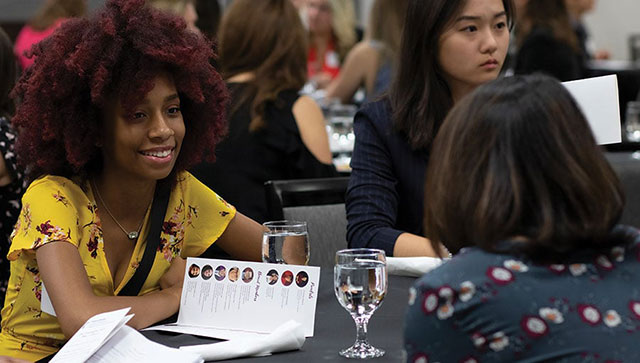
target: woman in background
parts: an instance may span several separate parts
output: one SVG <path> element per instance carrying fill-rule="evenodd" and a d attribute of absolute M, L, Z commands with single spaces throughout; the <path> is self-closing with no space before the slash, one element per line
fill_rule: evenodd
<path fill-rule="evenodd" d="M 28 53 L 32 46 L 51 35 L 60 24 L 70 18 L 83 16 L 86 12 L 87 5 L 85 0 L 48 0 L 33 19 L 32 19 L 20 31 L 15 41 L 14 52 L 19 61 L 20 65 L 23 71 L 33 63 L 33 59 L 27 56 Z"/>
<path fill-rule="evenodd" d="M 18 166 L 14 149 L 16 134 L 10 124 L 10 120 L 16 110 L 13 100 L 10 96 L 10 92 L 14 87 L 18 70 L 18 66 L 12 50 L 12 44 L 7 34 L 0 27 L 0 306 L 4 304 L 4 299 L 10 274 L 9 262 L 6 258 L 10 243 L 9 238 L 19 214 L 21 205 L 20 199 L 26 188 L 23 172 Z"/>
<path fill-rule="evenodd" d="M 307 24 L 309 33 L 309 43 L 307 64 L 308 78 L 319 88 L 325 88 L 340 72 L 341 64 L 352 47 L 359 40 L 356 30 L 354 1 L 348 0 L 307 0 L 306 5 Z"/>
<path fill-rule="evenodd" d="M 351 247 L 381 248 L 390 256 L 432 256 L 436 254 L 422 232 L 423 201 L 425 197 L 422 182 L 429 158 L 431 143 L 450 108 L 460 99 L 478 86 L 498 77 L 506 55 L 509 41 L 509 30 L 513 17 L 513 5 L 511 0 L 409 0 L 400 51 L 398 72 L 388 96 L 365 106 L 356 114 L 354 122 L 355 146 L 351 162 L 352 171 L 346 196 L 346 207 L 348 223 L 347 238 Z"/>
<path fill-rule="evenodd" d="M 536 72 L 541 72 L 554 77 L 561 81 L 568 81 L 583 78 L 585 74 L 585 59 L 582 53 L 578 39 L 572 27 L 569 14 L 564 1 L 552 0 L 528 0 L 519 19 L 517 30 L 517 53 L 515 63 L 515 74 L 528 74 Z"/>
<path fill-rule="evenodd" d="M 240 211 L 259 222 L 268 220 L 264 182 L 270 180 L 295 179 L 332 176 L 336 173 L 333 165 L 322 111 L 312 99 L 298 94 L 306 80 L 306 35 L 297 11 L 289 0 L 234 0 L 223 19 L 220 34 L 220 54 L 219 63 L 230 90 L 232 97 L 229 114 L 229 133 L 216 152 L 216 163 L 199 165 L 192 170 L 195 176 L 222 195 Z"/>
<path fill-rule="evenodd" d="M 12 122 L 20 131 L 16 150 L 33 180 L 23 197 L 22 209 L 14 230 L 8 256 L 11 263 L 11 276 L 2 315 L 0 354 L 35 361 L 54 353 L 91 317 L 99 313 L 130 307 L 135 316 L 127 323 L 138 330 L 169 317 L 178 311 L 186 265 L 185 258 L 200 255 L 215 242 L 237 259 L 261 260 L 262 227 L 244 216 L 184 170 L 213 151 L 225 130 L 226 86 L 209 62 L 214 53 L 205 38 L 188 30 L 184 19 L 148 7 L 144 0 L 109 0 L 101 11 L 90 18 L 73 19 L 61 25 L 55 36 L 47 39 L 47 49 L 37 53 L 36 61 L 17 84 L 15 93 L 22 101 Z M 153 262 L 148 273 L 140 277 L 141 286 L 132 291 L 127 289 L 139 268 L 147 243 L 158 244 L 150 250 Z M 57 316 L 43 312 L 41 306 L 45 286 Z M 167 207 L 153 208 L 152 200 L 168 199 Z M 151 224 L 162 227 L 151 235 Z"/>
<path fill-rule="evenodd" d="M 196 0 L 195 5 L 195 9 L 197 16 L 196 26 L 209 40 L 217 41 L 217 35 L 222 11 L 218 1 L 206 0 Z"/>
<path fill-rule="evenodd" d="M 640 351 L 637 346 L 640 335 L 640 233 L 632 227 L 616 226 L 625 205 L 620 183 L 597 145 L 586 120 L 575 101 L 563 86 L 551 77 L 536 75 L 508 77 L 481 87 L 463 100 L 451 111 L 434 142 L 426 179 L 425 232 L 436 247 L 440 242 L 452 251 L 461 251 L 449 261 L 421 278 L 411 290 L 405 330 L 405 348 L 410 362 L 436 361 L 449 362 L 575 361 L 634 362 L 640 360 Z"/>
<path fill-rule="evenodd" d="M 187 25 L 188 29 L 196 32 L 200 31 L 196 25 L 196 23 L 198 20 L 198 15 L 194 2 L 196 0 L 146 0 L 149 4 L 157 9 L 170 12 L 183 17 Z"/>
<path fill-rule="evenodd" d="M 338 98 L 343 103 L 351 103 L 354 94 L 361 85 L 365 87 L 367 98 L 371 101 L 388 90 L 397 66 L 403 25 L 406 14 L 407 0 L 388 1 L 384 0 L 375 0 L 369 18 L 369 23 L 366 31 L 365 40 L 356 44 L 346 57 L 344 64 L 337 78 L 327 87 L 326 99 Z"/>

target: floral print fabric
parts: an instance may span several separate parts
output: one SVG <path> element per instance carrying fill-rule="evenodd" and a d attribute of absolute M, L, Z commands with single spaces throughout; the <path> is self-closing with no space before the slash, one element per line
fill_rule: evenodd
<path fill-rule="evenodd" d="M 635 229 L 618 225 L 613 233 L 620 237 L 620 245 L 606 251 L 582 251 L 570 261 L 563 264 L 539 265 L 520 257 L 489 253 L 476 248 L 464 249 L 450 261 L 421 278 L 410 291 L 405 333 L 405 346 L 408 362 L 503 362 L 526 361 L 582 362 L 640 362 L 640 259 L 640 233 Z"/>
<path fill-rule="evenodd" d="M 58 350 L 65 342 L 64 336 L 55 317 L 40 311 L 40 303 L 42 287 L 35 253 L 35 249 L 50 242 L 66 242 L 76 246 L 83 262 L 94 292 L 98 296 L 114 296 L 124 287 L 135 271 L 144 253 L 146 236 L 148 232 L 148 220 L 145 220 L 140 237 L 136 243 L 129 268 L 119 286 L 114 286 L 105 256 L 101 225 L 94 196 L 88 183 L 78 183 L 62 177 L 47 176 L 33 182 L 24 194 L 22 210 L 12 236 L 12 242 L 8 255 L 12 271 L 5 304 L 2 310 L 2 330 L 0 334 L 0 355 L 15 356 L 30 360 L 37 360 Z M 161 242 L 155 257 L 153 267 L 139 295 L 145 294 L 159 289 L 159 280 L 176 256 L 188 257 L 200 255 L 221 235 L 235 215 L 235 209 L 188 173 L 178 174 L 178 182 L 172 191 L 162 227 Z"/>

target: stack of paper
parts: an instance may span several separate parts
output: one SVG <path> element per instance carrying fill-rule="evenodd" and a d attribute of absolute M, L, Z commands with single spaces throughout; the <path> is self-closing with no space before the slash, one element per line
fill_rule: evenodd
<path fill-rule="evenodd" d="M 130 308 L 95 315 L 86 322 L 51 360 L 52 363 L 60 362 L 69 363 L 96 362 L 109 363 L 134 362 L 138 363 L 145 362 L 170 362 L 203 363 L 203 358 L 197 354 L 167 347 L 149 340 L 134 329 L 125 324 L 134 316 L 127 314 Z"/>

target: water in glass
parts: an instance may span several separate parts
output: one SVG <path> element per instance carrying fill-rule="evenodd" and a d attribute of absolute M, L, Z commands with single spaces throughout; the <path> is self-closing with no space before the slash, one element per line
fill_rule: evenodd
<path fill-rule="evenodd" d="M 309 260 L 309 241 L 306 222 L 284 221 L 276 221 L 272 222 L 265 222 L 263 225 L 268 229 L 263 233 L 262 250 L 262 258 L 263 262 L 284 264 L 307 265 Z"/>
<path fill-rule="evenodd" d="M 336 264 L 334 268 L 334 290 L 339 303 L 350 313 L 356 324 L 357 333 L 355 343 L 350 347 L 339 352 L 343 357 L 365 359 L 379 357 L 384 355 L 384 351 L 370 345 L 367 340 L 367 325 L 370 318 L 373 313 L 381 303 L 387 291 L 387 282 L 386 259 L 384 251 L 373 249 L 349 249 L 336 252 Z"/>

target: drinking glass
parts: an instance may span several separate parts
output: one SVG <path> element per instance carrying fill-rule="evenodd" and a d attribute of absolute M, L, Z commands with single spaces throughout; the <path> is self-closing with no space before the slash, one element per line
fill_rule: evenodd
<path fill-rule="evenodd" d="M 385 251 L 376 249 L 347 249 L 336 252 L 336 263 L 334 269 L 334 282 L 335 294 L 339 302 L 351 315 L 355 322 L 357 331 L 355 343 L 350 347 L 339 352 L 341 356 L 348 358 L 368 359 L 383 356 L 385 352 L 370 345 L 367 340 L 367 325 L 371 316 L 381 303 L 387 291 L 387 276 Z"/>
<path fill-rule="evenodd" d="M 626 110 L 625 125 L 626 137 L 627 141 L 634 142 L 640 142 L 640 102 L 636 101 L 631 101 L 627 103 Z"/>
<path fill-rule="evenodd" d="M 266 228 L 263 234 L 262 249 L 262 262 L 284 264 L 307 265 L 309 260 L 309 242 L 306 222 L 282 220 L 284 221 L 273 221 L 262 223 Z"/>

